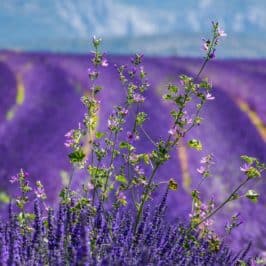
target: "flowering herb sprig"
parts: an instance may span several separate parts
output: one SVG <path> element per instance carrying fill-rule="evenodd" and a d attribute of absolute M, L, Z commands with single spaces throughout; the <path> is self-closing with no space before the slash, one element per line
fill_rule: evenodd
<path fill-rule="evenodd" d="M 135 229 L 136 229 L 146 201 L 149 199 L 154 186 L 152 183 L 157 171 L 166 161 L 170 159 L 170 152 L 172 148 L 178 145 L 179 141 L 184 138 L 189 131 L 195 126 L 201 123 L 202 119 L 199 115 L 202 108 L 207 101 L 215 99 L 210 92 L 212 87 L 206 78 L 197 84 L 197 80 L 202 72 L 206 64 L 211 58 L 210 54 L 215 51 L 215 47 L 218 45 L 218 41 L 221 36 L 219 33 L 219 27 L 218 23 L 213 23 L 213 36 L 209 46 L 205 60 L 195 79 L 192 78 L 185 75 L 180 75 L 180 85 L 169 84 L 167 88 L 167 92 L 163 97 L 163 99 L 173 104 L 176 107 L 170 113 L 173 120 L 173 124 L 168 132 L 168 136 L 166 140 L 159 140 L 156 144 L 156 149 L 153 150 L 150 157 L 153 168 L 149 178 L 148 177 L 148 182 L 144 189 L 143 195 L 141 197 L 141 202 L 137 205 L 138 213 L 135 225 Z M 203 149 L 200 141 L 192 138 L 187 144 L 192 148 L 199 150 Z M 197 102 L 194 116 L 189 115 L 188 107 L 193 99 Z"/>
<path fill-rule="evenodd" d="M 17 216 L 17 221 L 21 229 L 22 234 L 26 234 L 26 232 L 32 231 L 31 221 L 35 219 L 35 214 L 30 212 L 26 212 L 26 205 L 30 203 L 30 197 L 32 197 L 31 193 L 33 189 L 30 185 L 29 178 L 29 174 L 22 169 L 21 169 L 19 173 L 16 175 L 11 177 L 9 181 L 13 184 L 18 182 L 20 191 L 20 195 L 16 197 L 15 202 L 19 210 L 19 212 Z M 37 199 L 38 199 L 44 203 L 44 206 L 46 206 L 44 202 L 46 198 L 46 194 L 44 190 L 44 188 L 41 182 L 37 180 L 36 184 L 36 188 L 34 189 L 34 193 Z M 9 203 L 12 205 L 12 202 Z"/>
<path fill-rule="evenodd" d="M 212 38 L 210 39 L 203 39 L 203 46 L 202 44 L 203 49 L 206 53 L 205 60 L 197 76 L 196 75 L 196 79 L 199 77 L 208 61 L 215 58 L 216 46 L 218 45 L 219 41 L 222 37 L 226 37 L 227 35 L 221 27 L 220 27 L 218 22 L 212 22 L 212 33 L 213 31 Z"/>
<path fill-rule="evenodd" d="M 211 203 L 211 207 L 207 208 L 201 201 L 199 195 L 199 190 L 192 190 L 193 207 L 192 208 L 193 212 L 191 215 L 191 226 L 189 232 L 193 230 L 199 231 L 203 236 L 207 234 L 209 235 L 210 244 L 213 245 L 214 241 L 217 245 L 221 244 L 215 233 L 207 227 L 213 223 L 211 218 L 226 205 L 230 202 L 234 201 L 242 197 L 246 197 L 251 201 L 255 203 L 258 201 L 259 194 L 255 190 L 251 189 L 247 190 L 245 194 L 239 194 L 240 192 L 251 180 L 259 178 L 266 169 L 266 164 L 260 162 L 257 158 L 244 155 L 240 157 L 245 161 L 244 165 L 240 167 L 240 170 L 244 172 L 245 176 L 243 180 L 229 195 L 226 199 L 215 208 L 213 200 L 212 200 L 207 204 Z M 232 229 L 240 225 L 242 223 L 237 223 L 238 219 L 238 215 L 231 217 L 232 223 L 226 227 L 226 232 L 229 233 L 233 230 Z M 204 157 L 201 162 L 206 161 Z"/>

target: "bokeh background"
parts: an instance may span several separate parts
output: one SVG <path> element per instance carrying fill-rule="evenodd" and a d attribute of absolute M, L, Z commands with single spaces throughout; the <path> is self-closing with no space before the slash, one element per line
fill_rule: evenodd
<path fill-rule="evenodd" d="M 107 54 L 110 66 L 101 74 L 100 83 L 106 87 L 101 96 L 103 106 L 100 113 L 100 130 L 107 128 L 105 123 L 113 105 L 123 102 L 121 91 L 114 64 L 128 63 L 130 54 L 142 51 L 145 55 L 144 65 L 147 71 L 151 87 L 147 94 L 147 105 L 143 108 L 151 114 L 151 118 L 147 123 L 147 129 L 153 138 L 157 139 L 167 133 L 170 123 L 167 113 L 171 108 L 159 98 L 169 82 L 176 82 L 179 74 L 184 73 L 195 76 L 203 60 L 202 38 L 210 36 L 211 21 L 219 21 L 228 35 L 218 47 L 216 59 L 208 65 L 203 74 L 212 80 L 216 99 L 208 104 L 203 113 L 204 123 L 186 138 L 201 138 L 204 148 L 202 152 L 197 153 L 188 149 L 185 140 L 172 155 L 173 161 L 159 171 L 158 179 L 164 180 L 175 177 L 180 185 L 179 192 L 170 194 L 169 203 L 169 220 L 176 217 L 187 219 L 191 206 L 190 191 L 199 181 L 200 177 L 196 170 L 199 165 L 200 157 L 209 153 L 214 153 L 216 162 L 213 171 L 213 175 L 202 188 L 202 196 L 206 199 L 213 195 L 219 203 L 243 177 L 239 170 L 241 163 L 239 156 L 247 153 L 266 162 L 266 86 L 266 2 L 262 0 L 249 0 L 221 1 L 210 0 L 164 1 L 129 1 L 125 0 L 73 1 L 39 1 L 1 0 L 0 5 L 0 94 L 0 188 L 1 212 L 5 211 L 6 196 L 15 194 L 16 190 L 7 180 L 22 168 L 29 172 L 32 181 L 40 179 L 45 185 L 49 202 L 55 202 L 57 194 L 71 170 L 67 157 L 67 150 L 64 146 L 64 134 L 70 129 L 76 127 L 84 112 L 79 99 L 89 88 L 87 73 L 91 48 L 90 42 L 93 35 L 100 36 L 103 40 L 103 49 Z M 230 204 L 216 218 L 216 230 L 222 234 L 227 219 L 233 214 L 240 211 L 244 222 L 239 229 L 225 241 L 236 250 L 243 248 L 252 239 L 252 254 L 257 254 L 266 250 L 266 231 L 265 227 L 266 211 L 266 185 L 265 176 L 253 185 L 261 195 L 260 202 L 256 205 L 245 200 Z M 149 145 L 143 140 L 139 147 L 150 149 Z M 74 176 L 78 184 L 81 176 L 76 172 Z"/>

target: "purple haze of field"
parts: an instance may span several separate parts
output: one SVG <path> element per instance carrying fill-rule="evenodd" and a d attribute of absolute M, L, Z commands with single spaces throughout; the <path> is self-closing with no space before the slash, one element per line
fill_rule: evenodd
<path fill-rule="evenodd" d="M 0 98 L 0 170 L 1 190 L 13 194 L 15 191 L 8 181 L 9 177 L 15 174 L 23 167 L 33 179 L 42 181 L 46 189 L 50 202 L 54 201 L 62 185 L 62 178 L 70 172 L 70 166 L 67 161 L 67 150 L 64 145 L 64 134 L 77 126 L 77 122 L 81 120 L 83 112 L 79 98 L 88 89 L 88 80 L 87 76 L 88 60 L 87 56 L 76 56 L 1 52 L 0 57 L 0 91 L 5 97 Z M 263 88 L 266 78 L 266 61 L 242 61 L 219 61 L 211 63 L 203 74 L 213 80 L 215 100 L 206 105 L 203 115 L 205 119 L 200 127 L 193 130 L 186 139 L 192 136 L 202 140 L 204 151 L 199 153 L 189 150 L 184 143 L 176 152 L 172 153 L 176 163 L 167 163 L 158 173 L 157 177 L 163 180 L 175 177 L 181 183 L 179 191 L 169 197 L 169 220 L 177 217 L 188 218 L 191 200 L 188 192 L 199 182 L 200 177 L 196 170 L 199 166 L 200 157 L 208 153 L 214 153 L 217 162 L 213 169 L 214 176 L 208 180 L 202 187 L 205 200 L 214 193 L 217 200 L 221 201 L 234 185 L 239 183 L 241 176 L 239 155 L 248 154 L 266 162 L 265 130 L 266 114 L 264 101 L 266 92 Z M 168 59 L 147 58 L 144 63 L 151 86 L 146 95 L 145 110 L 151 114 L 145 126 L 154 140 L 166 135 L 171 124 L 168 114 L 169 106 L 162 101 L 160 97 L 169 81 L 176 81 L 179 73 L 195 74 L 201 64 L 200 60 L 167 58 Z M 264 227 L 265 217 L 266 187 L 262 179 L 257 188 L 262 197 L 257 205 L 241 200 L 236 207 L 232 204 L 215 217 L 217 230 L 221 232 L 230 215 L 243 209 L 242 216 L 245 221 L 240 230 L 233 232 L 230 240 L 236 249 L 253 239 L 253 252 L 266 249 L 266 231 Z M 115 63 L 120 64 L 128 62 L 126 57 L 110 57 L 109 67 L 103 70 L 101 82 L 105 89 L 101 94 L 103 107 L 100 111 L 99 129 L 103 131 L 107 125 L 107 120 L 114 104 L 120 103 L 123 99 L 116 71 L 112 66 Z M 138 145 L 144 152 L 151 148 L 149 142 L 143 141 Z M 73 178 L 76 183 L 80 177 L 77 172 Z M 131 130 L 129 126 L 124 131 Z"/>

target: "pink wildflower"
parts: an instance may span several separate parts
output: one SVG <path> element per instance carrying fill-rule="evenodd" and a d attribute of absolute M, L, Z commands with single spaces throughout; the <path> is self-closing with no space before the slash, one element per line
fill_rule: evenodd
<path fill-rule="evenodd" d="M 216 98 L 208 92 L 206 95 L 206 99 L 209 100 L 213 100 Z"/>
<path fill-rule="evenodd" d="M 107 67 L 109 64 L 107 60 L 107 59 L 104 58 L 102 61 L 101 65 L 103 66 L 101 67 Z"/>
<path fill-rule="evenodd" d="M 218 35 L 221 37 L 226 37 L 227 35 L 223 29 L 222 28 L 218 28 Z"/>
<path fill-rule="evenodd" d="M 137 103 L 141 103 L 145 101 L 145 97 L 138 93 L 134 93 L 133 96 L 133 100 Z"/>
<path fill-rule="evenodd" d="M 245 172 L 249 171 L 250 167 L 251 169 L 251 165 L 246 163 L 244 163 L 244 164 L 241 168 L 240 166 L 240 170 L 243 172 Z"/>
<path fill-rule="evenodd" d="M 201 167 L 197 168 L 197 172 L 201 174 L 204 174 L 206 170 L 207 169 L 203 166 L 199 166 Z"/>

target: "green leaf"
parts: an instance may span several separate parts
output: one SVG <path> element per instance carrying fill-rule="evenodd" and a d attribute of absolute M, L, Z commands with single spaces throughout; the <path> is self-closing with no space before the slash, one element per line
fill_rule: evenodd
<path fill-rule="evenodd" d="M 7 204 L 10 202 L 10 197 L 5 193 L 7 192 L 1 191 L 0 194 L 0 202 Z"/>
<path fill-rule="evenodd" d="M 85 156 L 84 152 L 80 149 L 78 150 L 77 150 L 73 152 L 68 155 L 70 159 L 71 162 L 73 163 L 77 163 L 82 162 L 82 161 L 85 157 Z"/>
<path fill-rule="evenodd" d="M 251 179 L 261 176 L 260 172 L 254 167 L 250 167 L 246 172 L 247 177 Z"/>
<path fill-rule="evenodd" d="M 169 180 L 168 187 L 171 191 L 172 190 L 176 191 L 178 187 L 178 186 L 177 182 L 173 179 L 172 178 Z"/>
<path fill-rule="evenodd" d="M 150 160 L 150 159 L 148 154 L 143 154 L 143 158 L 142 156 L 144 162 L 146 163 L 144 164 L 149 164 Z"/>
<path fill-rule="evenodd" d="M 193 139 L 189 141 L 188 144 L 189 147 L 194 149 L 198 151 L 201 151 L 202 149 L 202 145 L 200 141 L 196 139 Z"/>
<path fill-rule="evenodd" d="M 178 87 L 176 85 L 170 84 L 168 86 L 168 91 L 173 94 L 177 93 L 178 89 Z"/>
<path fill-rule="evenodd" d="M 230 201 L 232 201 L 236 200 L 240 198 L 240 195 L 236 193 L 235 193 L 231 196 Z"/>
<path fill-rule="evenodd" d="M 256 191 L 252 190 L 248 190 L 246 194 L 244 195 L 253 202 L 256 203 L 258 200 L 259 195 Z"/>
<path fill-rule="evenodd" d="M 136 117 L 136 121 L 137 125 L 142 125 L 147 118 L 147 114 L 144 112 L 139 112 Z"/>
<path fill-rule="evenodd" d="M 95 95 L 101 91 L 102 89 L 102 87 L 100 86 L 96 86 L 95 85 L 94 90 Z"/>
<path fill-rule="evenodd" d="M 239 157 L 249 164 L 252 164 L 256 161 L 258 160 L 254 157 L 252 157 L 245 155 L 243 155 Z"/>
<path fill-rule="evenodd" d="M 120 141 L 119 147 L 122 149 L 126 149 L 130 151 L 134 150 L 134 148 L 130 143 L 123 141 L 121 143 Z"/>
<path fill-rule="evenodd" d="M 236 262 L 240 264 L 237 265 L 243 266 L 247 266 L 246 262 L 242 260 L 239 260 Z"/>
<path fill-rule="evenodd" d="M 179 117 L 179 112 L 178 112 L 174 110 L 170 112 L 171 116 L 175 119 L 173 120 L 177 120 Z"/>
<path fill-rule="evenodd" d="M 165 94 L 164 96 L 163 94 L 163 99 L 166 100 L 172 100 L 172 96 L 169 94 Z"/>
<path fill-rule="evenodd" d="M 123 175 L 117 175 L 115 178 L 115 180 L 123 184 L 127 184 L 127 180 L 125 176 Z"/>
<path fill-rule="evenodd" d="M 103 138 L 106 134 L 106 133 L 98 131 L 95 133 L 95 137 L 98 139 L 99 139 Z"/>
<path fill-rule="evenodd" d="M 30 220 L 34 220 L 35 218 L 35 214 L 33 213 L 25 213 L 24 216 L 25 214 L 25 219 Z"/>
<path fill-rule="evenodd" d="M 198 117 L 195 118 L 194 121 L 195 124 L 200 125 L 200 123 L 201 123 L 203 119 L 202 118 L 198 116 Z"/>

